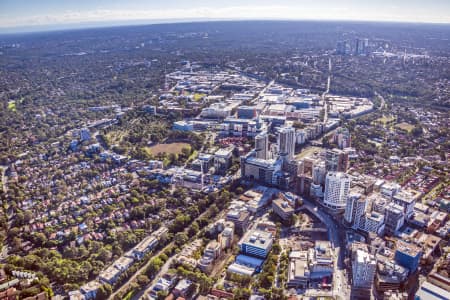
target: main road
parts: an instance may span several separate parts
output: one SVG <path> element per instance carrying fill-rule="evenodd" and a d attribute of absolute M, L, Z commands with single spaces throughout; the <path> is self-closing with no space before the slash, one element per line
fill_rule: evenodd
<path fill-rule="evenodd" d="M 332 216 L 326 212 L 323 208 L 307 199 L 303 199 L 303 204 L 302 208 L 305 208 L 317 217 L 320 221 L 324 223 L 328 229 L 328 235 L 332 248 L 335 249 L 335 254 L 333 278 L 333 287 L 332 294 L 339 298 L 346 299 L 350 299 L 350 292 L 348 287 L 348 283 L 346 279 L 346 272 L 344 268 L 344 261 L 346 245 L 345 238 L 346 229 Z M 318 296 L 323 292 L 319 292 Z"/>
<path fill-rule="evenodd" d="M 326 102 L 325 101 L 326 96 L 329 92 L 330 90 L 331 80 L 331 76 L 332 66 L 331 57 L 329 57 L 328 68 L 327 89 L 326 87 L 326 91 L 322 94 L 322 101 L 324 104 L 324 119 L 323 124 L 326 124 L 328 119 L 328 106 Z"/>

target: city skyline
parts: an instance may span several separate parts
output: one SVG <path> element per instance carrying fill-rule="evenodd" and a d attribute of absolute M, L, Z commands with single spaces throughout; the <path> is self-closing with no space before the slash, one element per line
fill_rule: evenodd
<path fill-rule="evenodd" d="M 74 28 L 134 24 L 140 24 L 207 20 L 211 21 L 218 20 L 325 20 L 400 22 L 425 23 L 450 23 L 450 17 L 447 13 L 450 9 L 450 2 L 439 0 L 428 1 L 425 6 L 422 1 L 412 1 L 398 0 L 393 3 L 386 0 L 374 2 L 367 2 L 351 0 L 339 1 L 322 0 L 311 3 L 307 1 L 297 1 L 281 0 L 276 5 L 269 1 L 219 1 L 212 3 L 201 0 L 189 1 L 171 0 L 160 3 L 139 0 L 125 1 L 120 0 L 110 1 L 68 1 L 62 2 L 51 0 L 46 0 L 35 3 L 21 0 L 17 1 L 4 0 L 0 2 L 0 30 L 14 32 L 14 31 Z"/>

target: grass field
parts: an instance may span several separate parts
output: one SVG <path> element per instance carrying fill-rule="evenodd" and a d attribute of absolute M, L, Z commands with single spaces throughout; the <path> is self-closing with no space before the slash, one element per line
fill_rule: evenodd
<path fill-rule="evenodd" d="M 405 131 L 409 133 L 414 129 L 414 125 L 409 124 L 409 123 L 404 122 L 402 123 L 396 124 L 395 127 Z"/>
<path fill-rule="evenodd" d="M 119 144 L 122 140 L 124 136 L 125 138 L 126 132 L 122 131 L 111 131 L 106 134 L 107 139 L 110 143 L 111 145 L 115 144 Z"/>
<path fill-rule="evenodd" d="M 16 105 L 15 101 L 9 101 L 8 104 L 8 109 L 12 111 L 16 111 Z"/>
<path fill-rule="evenodd" d="M 381 123 L 385 125 L 395 120 L 395 118 L 391 116 L 383 116 L 383 117 L 376 119 L 375 122 L 377 122 Z"/>
<path fill-rule="evenodd" d="M 322 150 L 323 149 L 319 147 L 309 146 L 301 151 L 296 157 L 297 159 L 301 159 L 312 155 L 314 152 L 318 152 Z"/>
<path fill-rule="evenodd" d="M 194 101 L 198 101 L 204 97 L 205 96 L 207 95 L 205 94 L 199 93 L 195 93 L 194 96 Z"/>
<path fill-rule="evenodd" d="M 165 144 L 163 143 L 161 144 L 157 144 L 153 146 L 149 147 L 145 147 L 145 150 L 149 153 L 153 155 L 157 155 L 159 153 L 166 153 L 170 154 L 171 153 L 176 154 L 180 154 L 183 148 L 190 148 L 191 146 L 187 143 L 169 143 Z"/>

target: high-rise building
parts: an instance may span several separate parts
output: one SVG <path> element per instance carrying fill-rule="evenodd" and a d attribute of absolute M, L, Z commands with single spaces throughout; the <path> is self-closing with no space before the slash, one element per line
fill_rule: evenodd
<path fill-rule="evenodd" d="M 269 145 L 268 136 L 267 132 L 263 132 L 255 136 L 255 146 L 256 158 L 261 159 L 267 160 L 268 159 Z"/>
<path fill-rule="evenodd" d="M 364 229 L 365 227 L 365 215 L 370 203 L 369 203 L 367 198 L 361 197 L 355 201 L 354 205 L 354 209 L 355 213 L 354 212 L 353 228 L 356 229 Z"/>
<path fill-rule="evenodd" d="M 420 261 L 422 254 L 422 250 L 417 246 L 413 244 L 405 242 L 401 240 L 397 240 L 396 242 L 395 261 L 400 265 L 408 269 L 412 273 L 416 271 Z"/>
<path fill-rule="evenodd" d="M 400 205 L 403 209 L 406 218 L 410 218 L 413 214 L 414 208 L 414 206 L 416 202 L 416 196 L 411 193 L 412 192 L 404 191 L 400 191 L 394 195 L 393 198 L 393 202 L 396 204 Z"/>
<path fill-rule="evenodd" d="M 221 245 L 222 249 L 230 248 L 232 244 L 234 235 L 234 223 L 230 222 L 226 222 L 224 230 L 219 234 L 218 239 L 218 240 Z"/>
<path fill-rule="evenodd" d="M 336 54 L 341 55 L 349 55 L 351 52 L 351 47 L 349 42 L 347 41 L 338 41 L 336 47 Z"/>
<path fill-rule="evenodd" d="M 358 249 L 355 254 L 356 254 L 352 262 L 352 268 L 353 286 L 360 288 L 366 288 L 370 289 L 373 283 L 376 270 L 376 261 L 374 256 L 362 250 Z"/>
<path fill-rule="evenodd" d="M 390 234 L 388 235 L 393 235 L 403 226 L 405 218 L 404 217 L 405 215 L 401 206 L 394 203 L 390 203 L 386 206 L 385 213 L 385 233 Z"/>
<path fill-rule="evenodd" d="M 326 177 L 325 184 L 324 205 L 332 209 L 340 210 L 344 210 L 347 203 L 347 199 L 350 187 L 350 179 L 347 174 L 340 172 L 329 172 Z"/>
<path fill-rule="evenodd" d="M 341 127 L 336 130 L 333 136 L 333 142 L 337 144 L 339 149 L 343 149 L 349 147 L 351 147 L 351 135 L 348 129 L 344 127 Z"/>
<path fill-rule="evenodd" d="M 330 150 L 327 150 L 325 154 L 326 169 L 327 171 L 342 172 L 346 172 L 348 168 L 349 161 L 348 157 L 348 153 L 339 149 L 334 149 Z"/>
<path fill-rule="evenodd" d="M 353 193 L 348 196 L 345 209 L 344 215 L 344 219 L 347 224 L 353 224 L 356 214 L 356 202 L 362 197 L 361 194 L 357 193 Z"/>
<path fill-rule="evenodd" d="M 368 54 L 369 40 L 366 38 L 362 39 L 356 39 L 355 48 L 355 54 L 358 55 L 364 55 Z"/>
<path fill-rule="evenodd" d="M 367 232 L 371 232 L 377 234 L 379 234 L 383 232 L 384 228 L 384 215 L 374 211 L 366 213 L 364 222 L 365 222 L 364 226 L 364 230 Z"/>
<path fill-rule="evenodd" d="M 278 145 L 279 153 L 281 156 L 285 156 L 288 160 L 292 160 L 294 158 L 295 150 L 296 138 L 295 129 L 292 127 L 284 127 L 280 129 L 278 136 Z"/>
<path fill-rule="evenodd" d="M 312 179 L 315 184 L 319 184 L 320 185 L 324 184 L 325 180 L 326 172 L 326 168 L 324 162 L 321 162 L 314 165 L 312 171 Z"/>

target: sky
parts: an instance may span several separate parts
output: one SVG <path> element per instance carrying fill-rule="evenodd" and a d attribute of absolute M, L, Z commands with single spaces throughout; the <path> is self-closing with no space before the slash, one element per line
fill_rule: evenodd
<path fill-rule="evenodd" d="M 72 24 L 100 23 L 119 24 L 130 21 L 146 23 L 175 20 L 204 19 L 216 20 L 277 19 L 304 20 L 348 20 L 441 23 L 450 23 L 450 0 L 302 0 L 186 0 L 40 0 L 0 0 L 0 29 L 11 29 L 23 27 L 33 28 L 49 26 L 57 27 Z"/>

